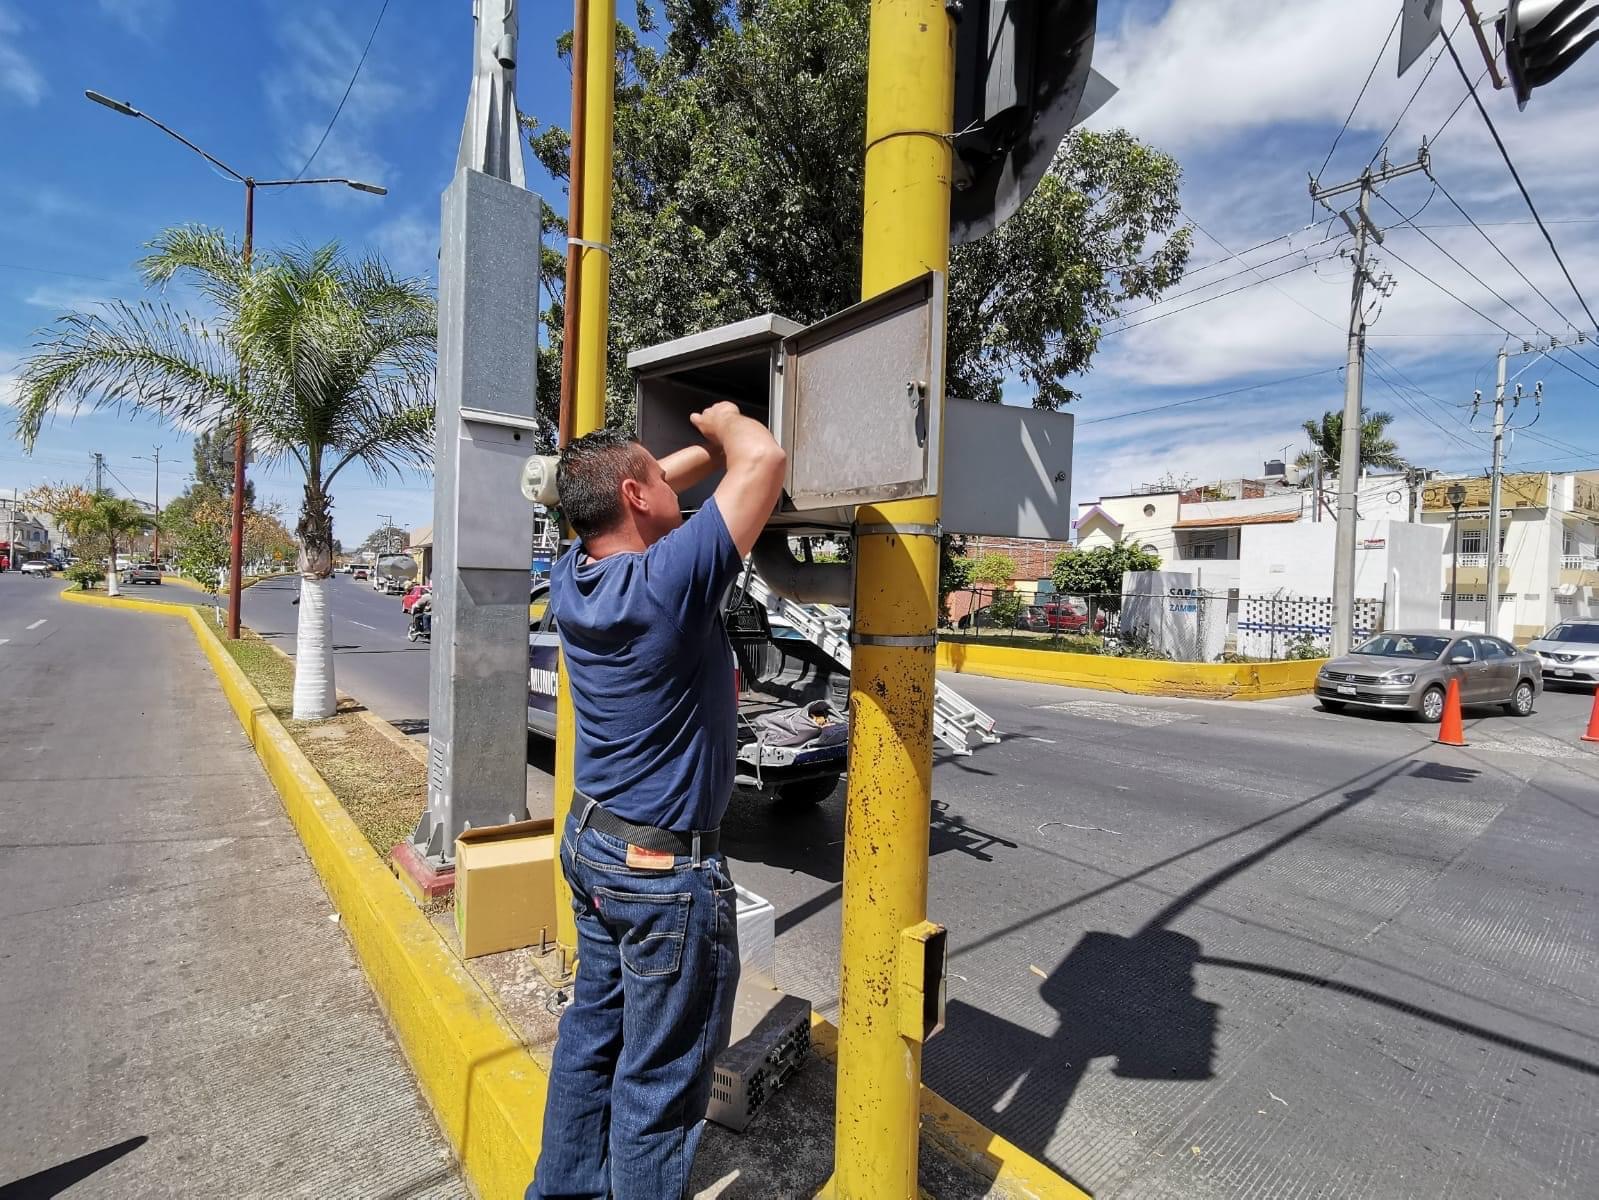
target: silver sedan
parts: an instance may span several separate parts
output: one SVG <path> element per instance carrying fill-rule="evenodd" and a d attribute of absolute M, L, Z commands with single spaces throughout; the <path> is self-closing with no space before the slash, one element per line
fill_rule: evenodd
<path fill-rule="evenodd" d="M 1561 682 L 1593 685 L 1599 682 L 1599 619 L 1564 621 L 1529 643 L 1527 649 L 1538 657 L 1542 665 L 1543 676 L 1546 682 Z"/>
<path fill-rule="evenodd" d="M 1325 710 L 1339 711 L 1347 705 L 1411 712 L 1430 724 L 1441 720 L 1449 680 L 1459 680 L 1462 705 L 1499 704 L 1514 716 L 1529 716 L 1543 685 L 1543 671 L 1538 657 L 1497 637 L 1444 630 L 1403 630 L 1378 633 L 1350 654 L 1326 662 L 1316 677 L 1315 694 Z"/>

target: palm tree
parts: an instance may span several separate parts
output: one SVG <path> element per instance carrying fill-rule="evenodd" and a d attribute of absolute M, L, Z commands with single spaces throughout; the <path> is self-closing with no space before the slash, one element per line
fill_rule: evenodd
<path fill-rule="evenodd" d="M 1336 476 L 1340 468 L 1342 448 L 1343 416 L 1341 410 L 1326 411 L 1320 419 L 1305 420 L 1303 427 L 1311 443 L 1311 449 L 1300 453 L 1294 462 L 1299 468 L 1312 467 L 1319 450 L 1324 477 Z M 1397 444 L 1384 433 L 1393 420 L 1392 413 L 1372 410 L 1364 415 L 1361 426 L 1360 462 L 1363 466 L 1402 469 L 1409 464 L 1399 455 Z"/>
<path fill-rule="evenodd" d="M 132 500 L 116 497 L 106 492 L 98 492 L 87 505 L 64 512 L 60 517 L 63 527 L 75 543 L 83 539 L 104 539 L 108 547 L 107 593 L 111 596 L 119 595 L 117 568 L 119 543 L 151 528 L 154 523 L 153 517 Z"/>
<path fill-rule="evenodd" d="M 218 230 L 182 226 L 162 234 L 140 265 L 148 284 L 188 281 L 214 306 L 214 316 L 198 319 L 159 303 L 109 304 L 100 313 L 64 315 L 21 370 L 17 433 L 30 451 L 46 416 L 63 406 L 109 407 L 156 415 L 188 429 L 227 430 L 244 421 L 255 453 L 264 464 L 293 463 L 305 481 L 296 534 L 301 576 L 293 713 L 298 720 L 332 716 L 336 703 L 327 592 L 333 558 L 332 484 L 346 467 L 359 462 L 380 482 L 392 471 L 428 465 L 432 441 L 432 381 L 437 332 L 433 300 L 425 284 L 393 275 L 378 258 L 349 259 L 336 244 L 269 253 L 246 265 L 239 246 Z"/>

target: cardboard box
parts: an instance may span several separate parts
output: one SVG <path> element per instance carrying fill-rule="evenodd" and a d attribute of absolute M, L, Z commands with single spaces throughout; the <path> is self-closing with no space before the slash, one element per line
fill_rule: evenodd
<path fill-rule="evenodd" d="M 555 936 L 555 899 L 552 874 L 556 868 L 553 821 L 539 820 L 469 830 L 456 839 L 455 918 L 463 959 L 536 944 L 543 938 L 552 941 Z"/>

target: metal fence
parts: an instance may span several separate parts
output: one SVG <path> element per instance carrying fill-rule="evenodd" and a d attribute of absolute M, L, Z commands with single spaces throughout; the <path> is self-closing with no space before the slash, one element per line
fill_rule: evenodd
<path fill-rule="evenodd" d="M 950 594 L 945 638 L 976 640 L 1005 638 L 1011 644 L 1198 662 L 1232 659 L 1272 660 L 1319 657 L 1326 653 L 1331 634 L 1332 602 L 1329 597 L 1240 596 L 1225 590 L 1175 586 L 1127 593 L 1093 594 L 1025 593 L 1001 587 L 980 586 Z M 1356 601 L 1355 636 L 1357 640 L 1383 627 L 1383 601 L 1363 598 Z"/>

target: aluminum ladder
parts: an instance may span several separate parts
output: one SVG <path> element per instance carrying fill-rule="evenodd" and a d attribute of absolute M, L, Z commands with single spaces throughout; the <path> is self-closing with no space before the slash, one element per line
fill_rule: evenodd
<path fill-rule="evenodd" d="M 798 603 L 774 593 L 751 566 L 746 575 L 748 594 L 772 613 L 791 626 L 846 670 L 851 667 L 850 614 L 845 610 L 831 605 Z M 974 746 L 1000 741 L 992 718 L 941 681 L 936 681 L 934 708 L 934 736 L 957 756 L 971 755 Z"/>

